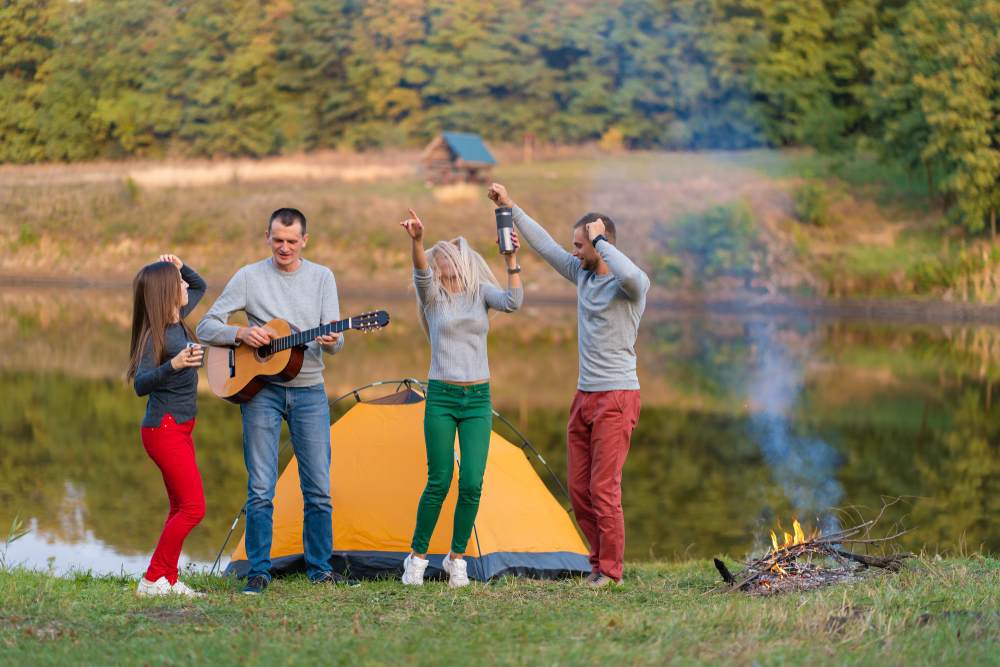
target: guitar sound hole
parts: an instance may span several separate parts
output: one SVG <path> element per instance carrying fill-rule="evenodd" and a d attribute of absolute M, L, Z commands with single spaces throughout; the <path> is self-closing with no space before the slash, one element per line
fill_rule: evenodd
<path fill-rule="evenodd" d="M 263 346 L 256 349 L 254 353 L 255 357 L 258 362 L 264 362 L 268 360 L 273 354 L 270 346 Z"/>

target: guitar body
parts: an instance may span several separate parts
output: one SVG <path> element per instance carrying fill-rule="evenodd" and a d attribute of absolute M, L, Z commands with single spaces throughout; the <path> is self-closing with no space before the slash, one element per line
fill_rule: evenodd
<path fill-rule="evenodd" d="M 301 370 L 304 357 L 304 348 L 298 346 L 278 351 L 264 357 L 259 350 L 244 344 L 237 347 L 224 347 L 208 346 L 205 367 L 210 388 L 217 396 L 234 403 L 243 403 L 248 401 L 262 389 L 267 382 L 292 380 Z M 295 332 L 289 323 L 282 319 L 273 319 L 262 326 L 273 331 L 273 338 L 285 337 Z"/>
<path fill-rule="evenodd" d="M 320 336 L 348 331 L 370 332 L 389 325 L 389 314 L 383 309 L 325 324 L 305 331 L 297 331 L 285 320 L 276 318 L 261 326 L 271 331 L 271 340 L 267 345 L 256 349 L 246 345 L 232 347 L 208 346 L 205 368 L 211 390 L 219 397 L 234 403 L 244 403 L 250 400 L 269 382 L 289 381 L 297 376 L 301 369 L 304 360 L 305 346 Z"/>

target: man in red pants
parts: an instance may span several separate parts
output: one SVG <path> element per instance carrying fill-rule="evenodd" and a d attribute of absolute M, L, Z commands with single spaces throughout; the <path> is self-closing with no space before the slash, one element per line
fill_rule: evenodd
<path fill-rule="evenodd" d="M 616 232 L 614 222 L 605 214 L 587 213 L 573 227 L 573 253 L 567 252 L 539 225 L 516 206 L 503 185 L 493 183 L 488 195 L 497 205 L 513 207 L 513 220 L 523 239 L 561 275 L 576 285 L 578 294 L 579 379 L 567 430 L 568 478 L 571 500 L 578 523 L 590 544 L 592 573 L 587 583 L 597 588 L 622 580 L 624 549 L 624 518 L 621 503 L 621 474 L 640 411 L 639 383 L 636 372 L 635 342 L 650 282 L 645 273 L 615 247 Z"/>

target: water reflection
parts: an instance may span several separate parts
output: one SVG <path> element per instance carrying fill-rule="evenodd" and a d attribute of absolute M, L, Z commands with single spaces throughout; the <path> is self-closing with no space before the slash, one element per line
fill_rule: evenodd
<path fill-rule="evenodd" d="M 781 406 L 785 436 L 795 442 L 823 442 L 837 455 L 828 472 L 842 491 L 841 503 L 877 509 L 883 496 L 908 496 L 892 515 L 916 529 L 903 540 L 907 549 L 1000 551 L 1000 456 L 1000 415 L 992 394 L 1000 371 L 1000 332 L 986 327 L 904 327 L 837 322 L 780 321 L 652 312 L 644 320 L 639 347 L 644 408 L 624 476 L 629 559 L 745 554 L 778 518 L 787 522 L 801 505 L 786 489 L 789 474 L 763 451 L 758 426 L 761 372 L 774 373 L 759 339 L 763 324 L 771 347 L 793 363 L 795 375 Z M 0 531 L 19 513 L 33 531 L 10 548 L 6 560 L 48 569 L 86 568 L 99 572 L 141 572 L 167 511 L 162 482 L 139 443 L 137 428 L 143 405 L 120 380 L 127 341 L 127 293 L 9 290 L 0 297 L 5 315 L 0 326 Z M 558 471 L 564 471 L 563 430 L 576 376 L 575 315 L 572 307 L 528 308 L 516 318 L 495 318 L 491 349 L 496 405 L 511 418 Z M 185 560 L 198 564 L 212 561 L 246 492 L 238 409 L 206 395 L 201 398 L 196 440 L 209 513 L 187 542 Z M 331 394 L 388 377 L 420 376 L 427 370 L 428 352 L 410 300 L 391 304 L 393 324 L 383 332 L 352 339 L 326 372 Z M 351 313 L 376 304 L 344 304 Z"/>

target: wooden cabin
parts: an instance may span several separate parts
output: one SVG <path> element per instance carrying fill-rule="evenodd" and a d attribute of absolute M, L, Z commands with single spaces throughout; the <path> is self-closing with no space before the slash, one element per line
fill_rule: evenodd
<path fill-rule="evenodd" d="M 490 152 L 479 135 L 470 133 L 452 132 L 441 132 L 425 149 L 421 157 L 421 165 L 428 184 L 439 185 L 458 183 L 485 183 L 491 180 L 492 170 L 497 161 Z"/>

